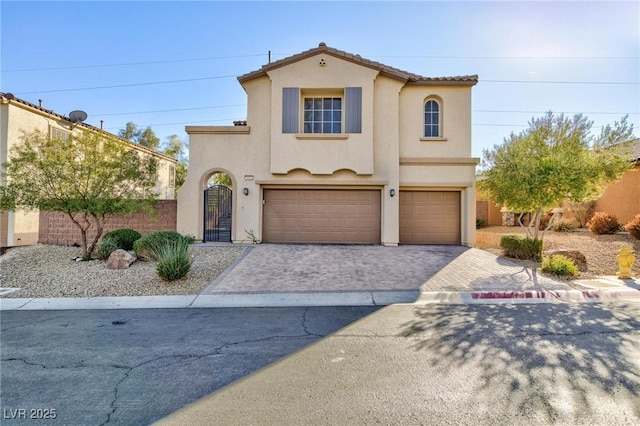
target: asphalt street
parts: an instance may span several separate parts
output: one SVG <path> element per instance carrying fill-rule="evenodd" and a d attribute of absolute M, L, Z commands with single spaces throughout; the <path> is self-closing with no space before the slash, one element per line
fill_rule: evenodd
<path fill-rule="evenodd" d="M 457 305 L 435 304 L 422 305 L 390 305 L 280 361 L 197 402 L 161 421 L 161 425 L 204 425 L 208 424 L 297 425 L 305 424 L 344 425 L 398 424 L 413 425 L 640 425 L 640 304 L 549 304 Z"/>
<path fill-rule="evenodd" d="M 4 425 L 52 424 L 77 425 L 142 425 L 151 423 L 228 384 L 278 360 L 375 311 L 373 307 L 301 308 L 204 309 L 162 309 L 1 312 L 0 423 Z"/>
<path fill-rule="evenodd" d="M 371 307 L 102 310 L 1 312 L 1 376 L 2 424 L 150 424 L 270 424 L 447 424 L 490 425 L 583 424 L 594 425 L 639 424 L 640 416 L 640 303 L 574 304 L 565 303 L 478 305 L 448 304 L 401 304 L 378 308 Z M 57 418 L 46 421 L 28 418 L 50 416 L 53 409 Z"/>

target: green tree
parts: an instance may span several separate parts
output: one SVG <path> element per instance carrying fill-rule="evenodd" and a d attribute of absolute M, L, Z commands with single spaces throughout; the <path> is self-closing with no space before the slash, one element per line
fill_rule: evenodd
<path fill-rule="evenodd" d="M 157 150 L 160 144 L 160 140 L 155 134 L 153 130 L 148 126 L 144 131 L 142 131 L 137 141 L 137 144 L 143 146 L 152 150 Z"/>
<path fill-rule="evenodd" d="M 136 124 L 132 122 L 127 122 L 125 129 L 121 129 L 118 134 L 118 136 L 129 141 L 153 150 L 157 150 L 160 144 L 160 139 L 155 134 L 153 130 L 149 127 L 143 130 L 138 128 Z"/>
<path fill-rule="evenodd" d="M 223 185 L 229 187 L 227 188 L 232 188 L 232 182 L 230 177 L 225 173 L 214 173 L 208 180 L 207 184 L 209 187 L 213 185 Z"/>
<path fill-rule="evenodd" d="M 531 213 L 530 225 L 526 227 L 528 237 L 543 239 L 544 233 L 539 236 L 540 219 L 543 214 L 563 200 L 574 202 L 584 202 L 598 198 L 608 184 L 619 179 L 632 165 L 627 142 L 633 139 L 633 126 L 628 124 L 626 117 L 612 126 L 605 126 L 597 138 L 591 134 L 592 123 L 580 114 L 570 118 L 548 112 L 545 116 L 530 120 L 529 128 L 517 135 L 512 133 L 503 143 L 483 152 L 483 162 L 478 187 L 490 195 L 496 203 L 505 205 L 510 211 Z M 518 220 L 519 224 L 524 227 L 521 214 Z M 554 222 L 552 218 L 547 228 Z"/>
<path fill-rule="evenodd" d="M 188 168 L 188 161 L 186 153 L 187 144 L 177 135 L 173 134 L 167 138 L 163 152 L 179 161 L 176 166 L 175 181 L 175 186 L 178 190 L 186 180 Z"/>
<path fill-rule="evenodd" d="M 82 238 L 83 257 L 90 258 L 109 218 L 115 215 L 124 215 L 139 211 L 153 212 L 153 201 L 157 195 L 152 191 L 156 184 L 157 160 L 149 155 L 142 155 L 121 141 L 88 131 L 71 135 L 68 139 L 52 138 L 42 132 L 22 133 L 22 142 L 13 146 L 10 152 L 9 161 L 3 165 L 3 183 L 0 187 L 0 208 L 4 210 L 35 209 L 64 212 L 80 230 Z M 88 229 L 96 225 L 96 234 L 92 240 L 88 241 Z"/>

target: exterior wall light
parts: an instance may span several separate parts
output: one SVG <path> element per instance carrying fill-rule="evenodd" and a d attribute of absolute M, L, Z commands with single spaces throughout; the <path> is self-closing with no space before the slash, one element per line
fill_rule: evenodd
<path fill-rule="evenodd" d="M 394 197 L 395 195 L 395 189 L 390 189 L 389 193 L 391 197 Z"/>
<path fill-rule="evenodd" d="M 246 197 L 249 193 L 249 189 L 245 187 L 243 190 L 243 193 Z"/>

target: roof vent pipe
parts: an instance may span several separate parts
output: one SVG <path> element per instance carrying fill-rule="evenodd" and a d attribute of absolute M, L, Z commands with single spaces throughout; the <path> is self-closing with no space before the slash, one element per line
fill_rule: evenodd
<path fill-rule="evenodd" d="M 39 107 L 42 108 L 42 99 L 39 99 L 38 101 L 39 103 Z"/>
<path fill-rule="evenodd" d="M 100 120 L 100 129 L 103 130 L 103 120 Z"/>

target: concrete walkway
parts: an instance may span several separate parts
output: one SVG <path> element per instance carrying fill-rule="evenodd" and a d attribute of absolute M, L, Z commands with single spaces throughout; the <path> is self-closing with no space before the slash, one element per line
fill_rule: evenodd
<path fill-rule="evenodd" d="M 111 297 L 39 299 L 0 299 L 0 310 L 84 309 L 183 308 L 229 307 L 332 306 L 382 306 L 398 303 L 509 303 L 562 301 L 581 302 L 594 302 L 619 299 L 634 300 L 640 299 L 640 282 L 604 289 L 577 290 L 565 283 L 540 276 L 534 271 L 479 249 L 456 246 L 401 246 L 397 247 L 367 246 L 259 244 L 246 247 L 244 254 L 199 295 L 175 296 Z"/>

